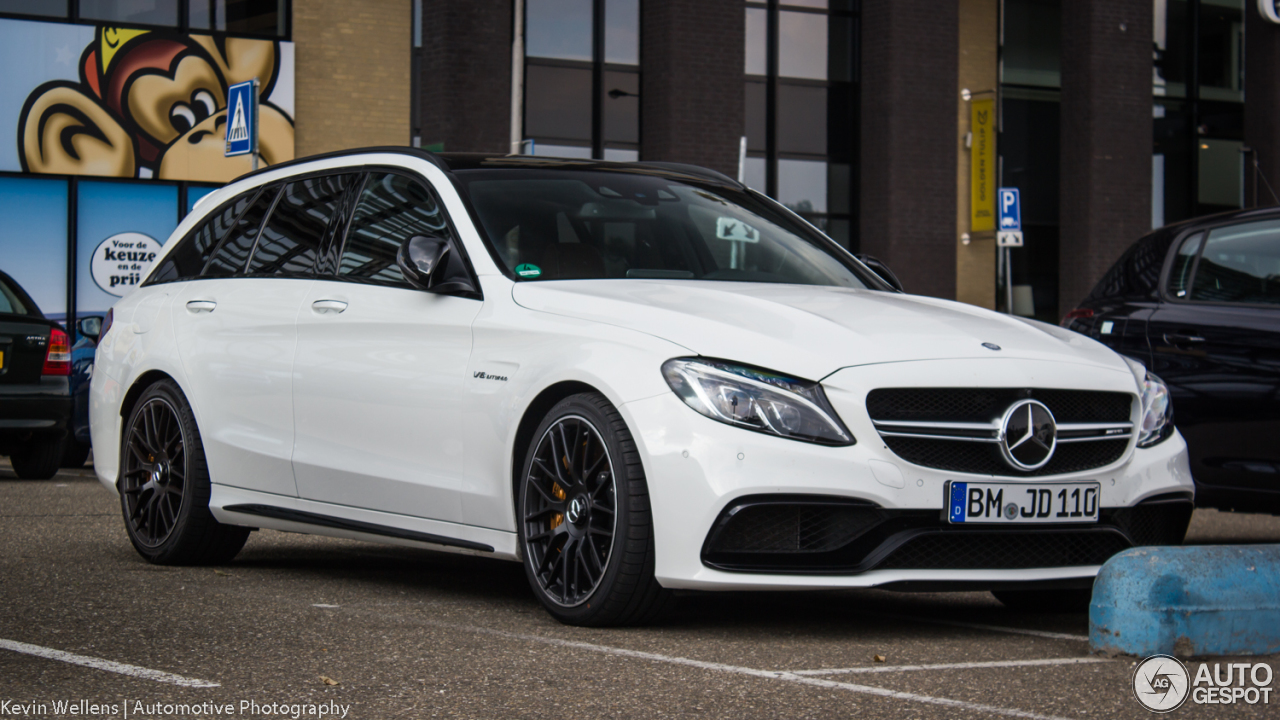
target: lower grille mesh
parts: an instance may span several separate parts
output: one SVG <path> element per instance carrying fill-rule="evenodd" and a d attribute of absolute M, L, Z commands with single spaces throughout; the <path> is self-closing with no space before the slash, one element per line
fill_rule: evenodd
<path fill-rule="evenodd" d="M 844 546 L 881 519 L 880 514 L 872 507 L 831 504 L 763 504 L 743 507 L 720 526 L 722 530 L 714 536 L 710 548 L 714 552 L 753 553 L 812 553 L 829 551 Z"/>

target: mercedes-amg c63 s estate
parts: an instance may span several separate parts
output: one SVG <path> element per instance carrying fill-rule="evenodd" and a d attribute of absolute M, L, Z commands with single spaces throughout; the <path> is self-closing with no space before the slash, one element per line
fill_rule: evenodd
<path fill-rule="evenodd" d="M 953 302 L 904 294 L 793 212 L 722 175 L 690 166 L 443 154 L 388 147 L 316 157 L 259 170 L 207 196 L 178 227 L 140 289 L 116 304 L 102 334 L 90 396 L 97 474 L 119 496 L 127 532 L 139 554 L 155 564 L 230 561 L 254 527 L 323 534 L 522 561 L 536 597 L 560 621 L 588 626 L 644 622 L 664 610 L 676 589 L 944 588 L 993 590 L 1008 604 L 1079 598 L 1107 557 L 1132 546 L 1181 542 L 1193 505 L 1185 444 L 1173 428 L 1166 387 L 1142 366 L 1079 334 Z"/>

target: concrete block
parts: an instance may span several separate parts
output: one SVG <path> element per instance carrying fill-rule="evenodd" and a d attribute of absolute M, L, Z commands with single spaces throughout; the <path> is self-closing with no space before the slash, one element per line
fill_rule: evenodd
<path fill-rule="evenodd" d="M 1130 549 L 1111 558 L 1102 568 L 1094 585 L 1089 615 L 1091 650 L 1096 653 L 1147 656 L 1160 653 L 1181 656 L 1259 655 L 1280 653 L 1280 545 L 1247 545 L 1239 546 L 1145 547 Z"/>

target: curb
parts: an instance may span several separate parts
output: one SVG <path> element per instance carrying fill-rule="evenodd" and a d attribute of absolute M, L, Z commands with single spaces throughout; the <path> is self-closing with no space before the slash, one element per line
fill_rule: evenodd
<path fill-rule="evenodd" d="M 1089 612 L 1089 636 L 1092 653 L 1146 656 L 1166 653 L 1177 657 L 1280 654 L 1280 545 L 1243 545 L 1239 546 L 1144 547 L 1126 550 L 1106 561 L 1095 581 Z"/>

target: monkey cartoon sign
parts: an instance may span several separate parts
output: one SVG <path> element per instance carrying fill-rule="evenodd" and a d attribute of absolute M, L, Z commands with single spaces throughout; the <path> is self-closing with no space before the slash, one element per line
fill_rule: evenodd
<path fill-rule="evenodd" d="M 48 65 L 69 65 L 73 50 L 66 41 L 61 48 L 48 35 L 80 35 L 86 27 L 22 21 L 0 21 L 0 40 L 22 43 L 19 32 L 40 26 L 44 38 L 29 40 L 51 48 L 59 57 L 34 75 L 55 76 L 34 87 L 26 96 L 16 120 L 17 159 L 25 172 L 226 182 L 250 170 L 250 158 L 224 156 L 229 86 L 256 78 L 259 82 L 259 135 L 261 163 L 269 165 L 294 158 L 292 107 L 292 44 L 274 41 L 101 26 L 92 29 L 92 40 L 80 47 L 73 80 Z M 0 117 L 0 131 L 10 123 L 12 119 Z M 14 98 L 0 99 L 0 110 Z"/>

